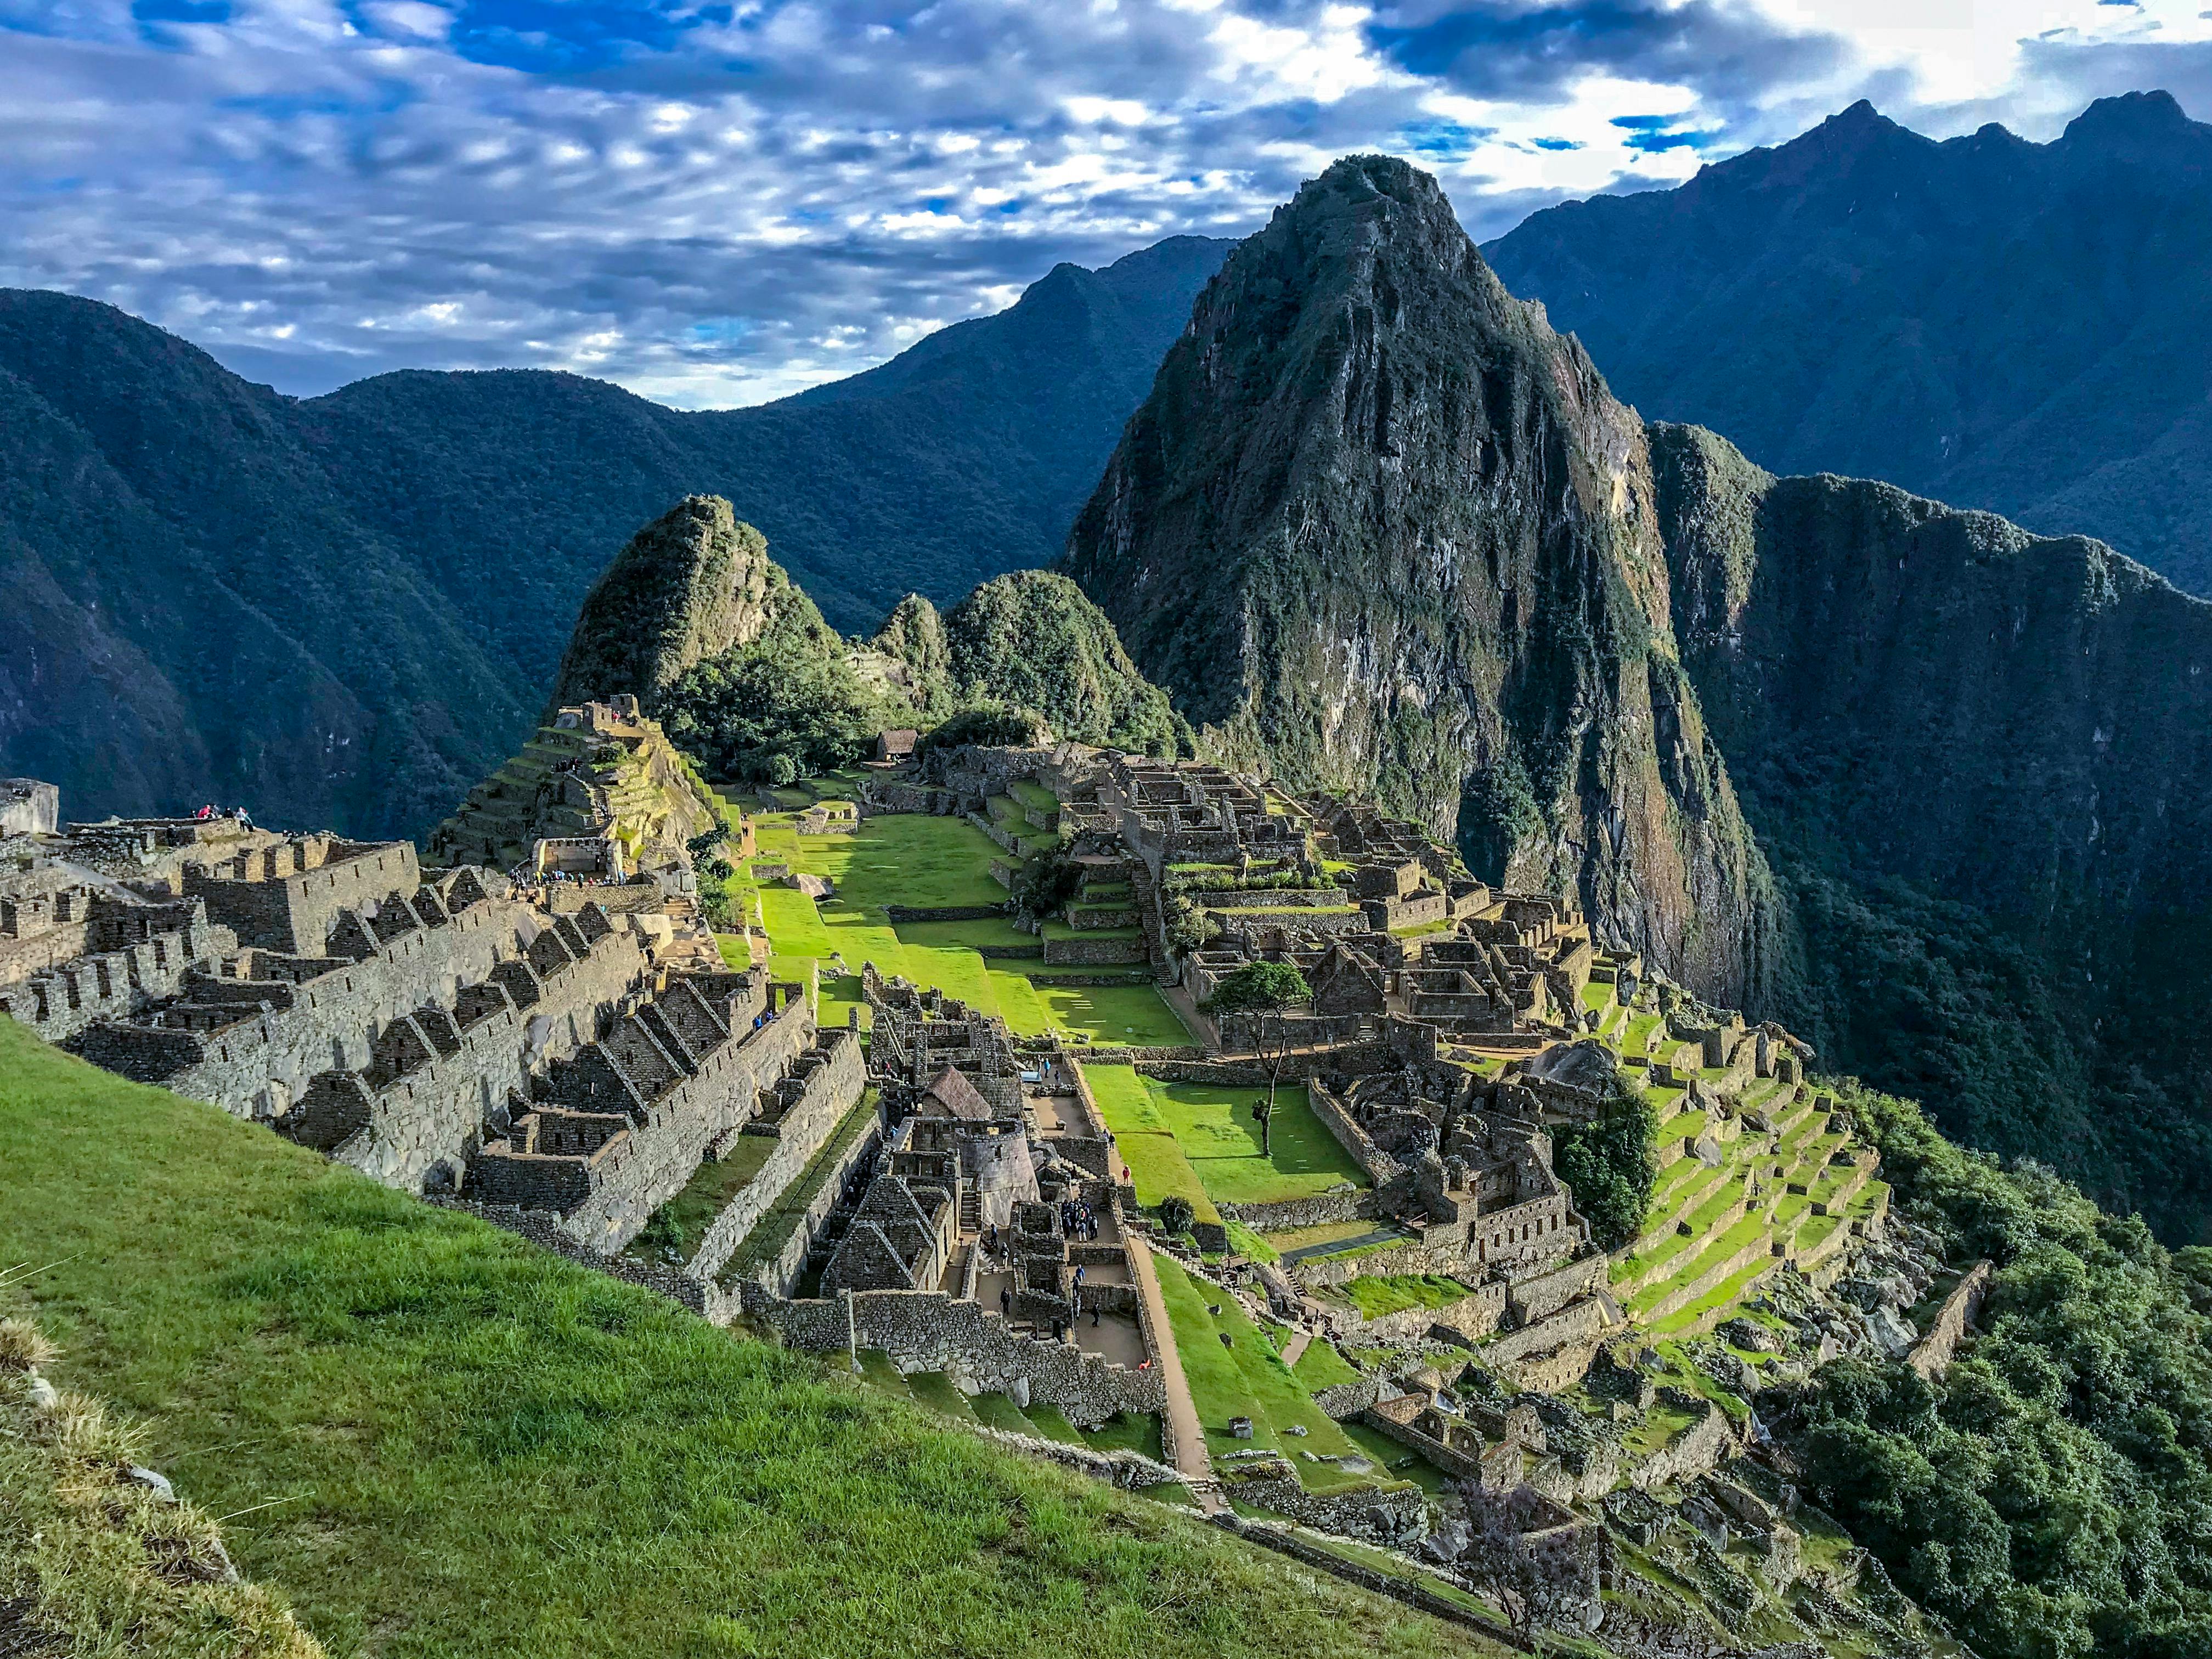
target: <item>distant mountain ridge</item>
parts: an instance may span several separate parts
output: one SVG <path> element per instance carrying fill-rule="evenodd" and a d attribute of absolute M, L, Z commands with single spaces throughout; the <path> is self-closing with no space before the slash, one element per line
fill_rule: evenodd
<path fill-rule="evenodd" d="M 357 834 L 416 833 L 444 815 L 524 734 L 546 696 L 582 596 L 635 528 L 692 493 L 733 500 L 842 632 L 870 632 L 910 590 L 949 604 L 992 574 L 1047 562 L 1226 243 L 1183 236 L 1093 271 L 1059 265 L 1005 313 L 954 325 L 867 374 L 758 409 L 695 413 L 669 410 L 600 381 L 541 371 L 397 372 L 300 402 L 234 376 L 204 352 L 108 306 L 46 291 L 0 290 L 0 769 L 59 782 L 71 814 L 168 811 L 206 799 L 246 803 L 270 820 L 331 824 Z"/>
<path fill-rule="evenodd" d="M 1544 303 L 1554 325 L 1579 337 L 1620 395 L 1647 417 L 1694 422 L 1723 434 L 1753 461 L 1777 472 L 1877 477 L 1956 505 L 1991 508 L 2042 534 L 2094 534 L 2194 592 L 2212 592 L 2212 126 L 2191 120 L 2166 92 L 2100 100 L 2050 143 L 2032 143 L 1995 125 L 1940 143 L 1907 131 L 1861 102 L 1790 143 L 1713 164 L 1676 189 L 1571 203 L 1538 213 L 1484 250 L 1509 289 Z"/>

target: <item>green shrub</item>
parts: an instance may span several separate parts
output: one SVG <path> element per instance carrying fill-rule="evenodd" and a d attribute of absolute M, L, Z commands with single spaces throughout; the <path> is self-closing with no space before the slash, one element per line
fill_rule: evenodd
<path fill-rule="evenodd" d="M 1658 1171 L 1656 1147 L 1658 1122 L 1654 1108 L 1636 1091 L 1623 1088 L 1607 1101 L 1602 1115 L 1593 1122 L 1565 1127 L 1553 1132 L 1554 1170 L 1572 1190 L 1576 1207 L 1589 1221 L 1594 1239 L 1607 1250 L 1620 1249 L 1637 1235 L 1648 1208 Z"/>

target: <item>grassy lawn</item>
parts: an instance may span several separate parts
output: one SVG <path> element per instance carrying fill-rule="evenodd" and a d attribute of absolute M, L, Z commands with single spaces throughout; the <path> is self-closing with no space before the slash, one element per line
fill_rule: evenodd
<path fill-rule="evenodd" d="M 1325 1293 L 1352 1303 L 1365 1316 L 1370 1318 L 1416 1307 L 1441 1308 L 1462 1300 L 1473 1291 L 1471 1287 L 1452 1278 L 1431 1275 L 1376 1275 L 1358 1277 Z"/>
<path fill-rule="evenodd" d="M 1087 1034 L 1094 1042 L 1150 1047 L 1187 1047 L 1195 1040 L 1152 984 L 1094 987 L 1035 986 L 1034 994 L 1048 1012 L 1050 1023 L 1063 1032 Z"/>
<path fill-rule="evenodd" d="M 1003 904 L 1008 894 L 988 873 L 989 863 L 1002 849 L 964 818 L 915 814 L 896 814 L 866 817 L 854 834 L 795 837 L 796 867 L 831 878 L 843 902 L 867 911 L 889 904 L 929 908 Z"/>
<path fill-rule="evenodd" d="M 1346 1222 L 1324 1224 L 1310 1227 L 1272 1232 L 1265 1236 L 1267 1243 L 1279 1254 L 1317 1244 L 1330 1244 L 1357 1237 L 1361 1237 L 1382 1229 L 1386 1224 L 1372 1219 L 1356 1219 Z"/>
<path fill-rule="evenodd" d="M 1006 917 L 945 922 L 901 922 L 894 925 L 898 939 L 907 945 L 971 950 L 992 947 L 1024 948 L 1042 954 L 1038 938 L 1016 929 Z"/>
<path fill-rule="evenodd" d="M 1159 1255 L 1155 1261 L 1177 1349 L 1209 1448 L 1215 1455 L 1249 1447 L 1276 1449 L 1287 1454 L 1303 1484 L 1316 1491 L 1339 1490 L 1364 1482 L 1328 1464 L 1309 1464 L 1297 1455 L 1300 1449 L 1340 1455 L 1358 1451 L 1340 1427 L 1314 1404 L 1310 1391 L 1284 1366 L 1273 1344 L 1254 1326 L 1235 1298 L 1190 1277 L 1174 1258 Z M 1231 1418 L 1250 1416 L 1255 1433 L 1249 1442 L 1236 1439 L 1227 1430 Z M 1309 1432 L 1303 1437 L 1284 1435 L 1285 1427 L 1302 1425 Z"/>
<path fill-rule="evenodd" d="M 1311 1393 L 1357 1380 L 1359 1374 L 1329 1341 L 1318 1340 L 1310 1343 L 1292 1369 L 1293 1376 Z"/>
<path fill-rule="evenodd" d="M 1267 1156 L 1261 1152 L 1261 1126 L 1251 1117 L 1251 1107 L 1266 1091 L 1214 1085 L 1163 1083 L 1145 1079 L 1155 1097 L 1159 1119 L 1176 1139 L 1208 1194 L 1217 1204 L 1265 1202 L 1311 1195 L 1345 1182 L 1364 1187 L 1365 1175 L 1315 1116 L 1304 1086 L 1279 1089 Z"/>
<path fill-rule="evenodd" d="M 391 1192 L 220 1111 L 123 1082 L 55 1053 L 0 1018 L 0 1260 L 45 1268 L 9 1295 L 64 1346 L 54 1377 L 151 1417 L 145 1459 L 225 1525 L 241 1571 L 283 1591 L 333 1655 L 453 1659 L 466 1656 L 1061 1655 L 1075 1623 L 1097 1656 L 1443 1655 L 1464 1645 L 1446 1628 L 1331 1581 L 1285 1589 L 1280 1565 L 1156 1504 L 996 1449 L 897 1401 L 875 1397 L 816 1359 L 722 1333 L 644 1291 L 602 1278 L 482 1224 Z"/>

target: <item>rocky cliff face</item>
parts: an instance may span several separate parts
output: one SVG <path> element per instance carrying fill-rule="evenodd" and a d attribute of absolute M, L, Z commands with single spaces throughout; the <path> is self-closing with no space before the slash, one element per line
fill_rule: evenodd
<path fill-rule="evenodd" d="M 759 638 L 769 620 L 772 569 L 764 538 L 752 526 L 738 522 L 728 500 L 694 495 L 636 532 L 586 595 L 558 674 L 548 711 L 620 692 L 633 693 L 653 707 L 689 667 Z"/>
<path fill-rule="evenodd" d="M 1071 535 L 1066 568 L 1115 620 L 1136 660 L 1226 756 L 1308 785 L 1365 790 L 1456 840 L 1479 872 L 1519 885 L 1574 889 L 1605 924 L 1700 991 L 1735 1003 L 1758 998 L 1772 920 L 1769 882 L 1675 652 L 1645 437 L 1576 343 L 1504 290 L 1457 223 L 1434 179 L 1393 159 L 1341 161 L 1237 249 L 1203 295 Z"/>
<path fill-rule="evenodd" d="M 1948 1129 L 1976 1145 L 2057 1161 L 2122 1206 L 2140 1206 L 2172 1236 L 2201 1236 L 2212 1201 L 2212 1109 L 2202 1080 L 2209 1054 L 2200 1013 L 2212 984 L 2204 945 L 2212 905 L 2212 609 L 2094 540 L 2039 538 L 1989 514 L 1956 511 L 1880 483 L 1826 476 L 1776 480 L 1706 431 L 1658 425 L 1651 440 L 1683 662 L 1793 903 L 1778 1012 L 1821 1043 L 1830 1061 L 1923 1098 Z"/>

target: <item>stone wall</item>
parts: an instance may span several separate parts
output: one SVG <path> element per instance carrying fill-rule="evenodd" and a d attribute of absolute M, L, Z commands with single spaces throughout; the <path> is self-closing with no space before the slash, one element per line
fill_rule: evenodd
<path fill-rule="evenodd" d="M 1940 1376 L 1948 1367 L 1972 1322 L 1978 1316 L 1993 1273 L 1993 1261 L 1984 1257 L 1974 1265 L 1945 1299 L 1928 1334 L 1911 1351 L 1910 1364 L 1923 1377 Z"/>
<path fill-rule="evenodd" d="M 815 1038 L 812 1013 L 803 998 L 796 998 L 757 1029 L 711 1051 L 695 1075 L 685 1078 L 647 1107 L 641 1121 L 634 1121 L 624 1145 L 599 1164 L 591 1196 L 565 1217 L 562 1226 L 572 1237 L 605 1255 L 617 1251 L 641 1229 L 654 1210 L 684 1188 L 710 1145 L 753 1116 L 762 1089 L 773 1084 Z"/>
<path fill-rule="evenodd" d="M 1416 1343 L 1437 1328 L 1473 1341 L 1495 1332 L 1505 1312 L 1505 1287 L 1495 1283 L 1475 1287 L 1467 1297 L 1437 1308 L 1418 1306 L 1354 1321 L 1339 1319 L 1339 1328 L 1347 1335 L 1392 1344 Z"/>
<path fill-rule="evenodd" d="M 1316 1407 L 1333 1419 L 1340 1421 L 1356 1416 L 1376 1405 L 1382 1384 L 1381 1376 L 1370 1373 L 1364 1373 L 1351 1381 L 1334 1385 L 1319 1391 L 1312 1396 Z"/>
<path fill-rule="evenodd" d="M 1517 1321 L 1525 1324 L 1547 1318 L 1579 1297 L 1591 1295 L 1606 1282 L 1607 1260 L 1601 1253 L 1512 1281 L 1507 1287 L 1508 1302 Z"/>
<path fill-rule="evenodd" d="M 1480 1460 L 1431 1436 L 1412 1424 L 1401 1422 L 1389 1412 L 1374 1410 L 1371 1406 L 1358 1415 L 1362 1425 L 1419 1453 L 1445 1473 L 1464 1480 L 1482 1481 L 1486 1475 Z"/>
<path fill-rule="evenodd" d="M 1024 1382 L 1031 1402 L 1052 1405 L 1079 1427 L 1097 1426 L 1117 1412 L 1163 1413 L 1166 1404 L 1164 1377 L 1157 1367 L 1134 1370 L 1084 1352 L 1072 1345 L 1014 1332 L 997 1311 L 935 1291 L 859 1291 L 850 1298 L 859 1346 L 884 1350 L 902 1371 L 942 1371 L 969 1393 L 1013 1392 Z M 791 1301 L 747 1295 L 745 1310 L 792 1346 L 820 1352 L 843 1350 L 848 1342 L 845 1299 Z"/>
<path fill-rule="evenodd" d="M 1737 1435 L 1728 1415 L 1709 1401 L 1699 1401 L 1705 1408 L 1703 1417 L 1631 1470 L 1628 1480 L 1637 1489 L 1647 1492 L 1709 1472 L 1737 1449 Z"/>
<path fill-rule="evenodd" d="M 1376 1195 L 1373 1191 L 1346 1187 L 1306 1197 L 1268 1202 L 1217 1204 L 1221 1216 L 1239 1221 L 1256 1231 L 1278 1231 L 1375 1218 L 1379 1212 Z"/>
<path fill-rule="evenodd" d="M 1310 1493 L 1293 1476 L 1237 1480 L 1225 1483 L 1226 1493 L 1237 1504 L 1264 1508 L 1322 1531 L 1385 1547 L 1412 1547 L 1427 1532 L 1425 1496 L 1417 1486 L 1362 1487 L 1329 1494 Z"/>
<path fill-rule="evenodd" d="M 1481 1358 L 1487 1363 L 1510 1364 L 1537 1356 L 1564 1346 L 1583 1342 L 1600 1334 L 1607 1328 L 1607 1317 L 1602 1301 L 1593 1297 L 1566 1306 L 1548 1316 L 1498 1337 L 1484 1346 Z"/>
<path fill-rule="evenodd" d="M 866 1080 L 865 1055 L 856 1034 L 839 1027 L 822 1034 L 817 1048 L 826 1062 L 805 1079 L 804 1092 L 775 1127 L 779 1144 L 758 1171 L 709 1225 L 686 1270 L 701 1278 L 714 1278 L 761 1218 L 804 1170 L 864 1092 Z"/>
<path fill-rule="evenodd" d="M 237 951 L 237 939 L 231 929 L 208 922 L 202 913 L 181 927 L 109 951 L 78 957 L 11 986 L 0 1000 L 0 1009 L 46 1042 L 65 1044 L 102 1021 L 125 1021 L 150 1005 L 179 996 L 193 970 L 206 968 Z"/>
<path fill-rule="evenodd" d="M 1047 966 L 1103 966 L 1138 964 L 1147 961 L 1147 951 L 1142 937 L 1131 935 L 1116 937 L 1065 938 L 1047 937 L 1042 940 L 1043 961 Z"/>
<path fill-rule="evenodd" d="M 1385 1186 L 1405 1172 L 1403 1165 L 1379 1148 L 1334 1091 L 1316 1082 L 1309 1088 L 1309 1099 L 1313 1112 L 1340 1145 L 1377 1187 Z"/>
<path fill-rule="evenodd" d="M 210 919 L 232 927 L 246 944 L 289 953 L 319 951 L 343 912 L 372 908 L 386 896 L 413 894 L 422 880 L 413 844 L 405 842 L 369 846 L 311 839 L 240 855 L 235 860 L 186 871 L 182 880 L 185 896 L 204 898 Z M 310 868 L 285 870 L 285 864 L 311 863 Z"/>
<path fill-rule="evenodd" d="M 812 1244 L 840 1200 L 844 1186 L 854 1170 L 879 1153 L 884 1139 L 879 1112 L 875 1114 L 873 1122 L 817 1175 L 817 1184 L 805 1210 L 793 1219 L 791 1231 L 776 1245 L 774 1255 L 759 1256 L 738 1270 L 724 1273 L 720 1282 L 737 1297 L 757 1302 L 789 1297 L 803 1279 Z"/>
<path fill-rule="evenodd" d="M 1498 1643 L 1525 1651 L 1535 1650 L 1508 1626 L 1468 1609 L 1464 1603 L 1429 1589 L 1411 1577 L 1396 1576 L 1350 1560 L 1343 1555 L 1303 1539 L 1288 1529 L 1225 1513 L 1212 1517 L 1216 1523 L 1243 1539 L 1451 1624 L 1481 1632 Z"/>

